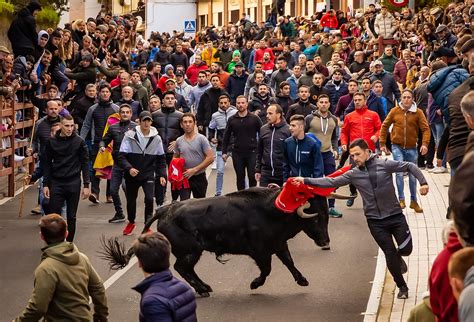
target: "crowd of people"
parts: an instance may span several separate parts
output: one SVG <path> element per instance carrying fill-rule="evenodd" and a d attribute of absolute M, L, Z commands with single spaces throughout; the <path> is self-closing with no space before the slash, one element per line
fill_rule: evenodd
<path fill-rule="evenodd" d="M 374 5 L 348 13 L 332 10 L 319 12 L 309 17 L 286 17 L 279 0 L 262 24 L 254 23 L 245 15 L 223 27 L 206 26 L 191 38 L 182 33 L 153 31 L 148 40 L 137 32 L 137 19 L 132 15 L 115 16 L 105 11 L 84 20 L 80 19 L 61 27 L 37 31 L 35 17 L 42 5 L 33 1 L 17 13 L 8 31 L 11 44 L 0 45 L 1 79 L 0 93 L 6 101 L 31 102 L 36 108 L 37 119 L 30 139 L 26 133 L 16 133 L 16 140 L 32 139 L 32 149 L 14 151 L 16 160 L 32 154 L 38 162 L 28 181 L 39 183 L 38 206 L 31 212 L 39 214 L 64 214 L 67 224 L 56 217 L 42 217 L 41 232 L 48 245 L 63 245 L 56 252 L 78 252 L 61 242 L 75 240 L 77 207 L 81 198 L 96 204 L 101 202 L 113 203 L 115 211 L 109 223 L 127 222 L 122 234 L 131 235 L 135 228 L 137 192 L 142 188 L 145 198 L 144 219 L 148 220 L 156 207 L 179 200 L 206 197 L 210 188 L 215 196 L 222 195 L 226 163 L 231 158 L 236 177 L 236 190 L 271 184 L 283 185 L 289 177 L 306 177 L 301 182 L 319 184 L 322 178 L 349 163 L 355 167 L 350 181 L 350 197 L 344 205 L 328 199 L 330 218 L 342 218 L 343 207 L 352 207 L 360 191 L 371 231 L 376 241 L 386 254 L 389 270 L 395 278 L 401 299 L 408 298 L 408 288 L 403 277 L 406 267 L 402 257 L 411 254 L 411 233 L 397 234 L 407 225 L 402 210 L 409 206 L 416 213 L 424 212 L 417 199 L 416 180 L 420 181 L 422 194 L 429 192 L 421 169 L 436 174 L 450 172 L 452 177 L 448 218 L 454 219 L 454 233 L 449 235 L 445 252 L 430 280 L 429 311 L 441 321 L 457 321 L 466 321 L 474 321 L 473 292 L 472 246 L 474 242 L 472 218 L 474 194 L 472 188 L 474 109 L 474 6 L 471 0 L 453 2 L 445 8 L 424 8 L 416 12 L 408 8 L 392 13 L 386 6 Z M 169 244 L 162 235 L 139 236 L 136 248 L 157 246 L 162 252 L 152 255 L 135 251 L 147 276 L 154 280 L 136 287 L 142 295 L 152 283 L 175 283 L 168 274 L 153 274 L 168 269 L 169 264 L 157 267 L 145 256 L 169 257 Z M 386 182 L 376 181 L 395 171 L 397 195 L 384 205 L 366 191 Z M 94 303 L 101 320 L 105 320 L 107 313 L 103 292 L 95 288 Z M 169 292 L 164 297 L 185 296 L 187 318 L 196 317 L 185 286 L 180 294 Z M 209 166 L 216 170 L 216 182 L 209 188 L 205 171 Z M 410 200 L 406 201 L 404 193 L 404 172 L 408 172 Z M 80 265 L 86 266 L 93 282 L 98 280 L 89 262 L 80 259 Z M 2 117 L 0 130 L 5 131 L 11 127 L 12 119 Z M 107 180 L 105 196 L 100 195 L 100 179 Z M 126 196 L 126 217 L 120 195 L 121 186 Z M 66 308 L 51 314 L 73 314 Z M 9 141 L 2 140 L 1 149 L 9 148 Z M 15 116 L 19 121 L 28 116 L 19 112 Z M 166 200 L 167 187 L 171 187 L 171 200 Z M 29 305 L 25 319 L 37 306 Z M 392 158 L 399 163 L 382 163 L 387 158 Z M 373 173 L 372 164 L 381 169 Z M 330 249 L 328 239 L 323 249 Z"/>

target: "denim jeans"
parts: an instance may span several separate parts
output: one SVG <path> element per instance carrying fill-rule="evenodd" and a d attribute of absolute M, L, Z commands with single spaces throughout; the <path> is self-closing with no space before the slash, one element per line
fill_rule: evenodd
<path fill-rule="evenodd" d="M 222 193 L 223 182 L 224 180 L 225 163 L 222 157 L 222 151 L 216 151 L 216 164 L 217 168 L 216 181 L 216 195 L 221 195 Z"/>
<path fill-rule="evenodd" d="M 417 159 L 418 153 L 416 148 L 403 149 L 398 145 L 392 143 L 392 151 L 394 160 L 399 161 L 404 161 L 413 163 L 417 164 Z M 403 172 L 399 173 L 396 173 L 396 181 L 399 199 L 400 200 L 405 200 L 404 189 L 404 173 Z M 409 173 L 409 188 L 412 202 L 417 200 L 416 195 L 416 179 L 413 175 Z"/>
<path fill-rule="evenodd" d="M 124 171 L 119 167 L 120 166 L 114 165 L 112 169 L 112 177 L 110 181 L 110 195 L 112 196 L 114 205 L 115 211 L 116 214 L 123 215 L 123 212 L 121 200 L 119 193 L 119 192 L 121 185 L 123 190 L 126 194 L 124 175 Z"/>
<path fill-rule="evenodd" d="M 438 148 L 439 143 L 443 134 L 445 128 L 444 123 L 432 123 L 430 126 L 431 132 L 435 141 L 436 148 Z M 445 167 L 446 167 L 446 153 L 443 154 L 442 166 Z"/>

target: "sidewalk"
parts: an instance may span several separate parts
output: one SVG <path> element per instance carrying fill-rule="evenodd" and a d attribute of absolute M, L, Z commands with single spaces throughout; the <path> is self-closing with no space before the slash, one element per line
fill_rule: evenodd
<path fill-rule="evenodd" d="M 417 214 L 411 209 L 404 209 L 412 235 L 413 241 L 413 251 L 411 255 L 405 259 L 408 265 L 408 271 L 405 275 L 410 292 L 410 297 L 406 300 L 398 300 L 395 295 L 397 290 L 393 279 L 383 263 L 385 273 L 385 277 L 381 296 L 378 296 L 379 301 L 379 305 L 377 317 L 373 316 L 366 316 L 364 321 L 384 321 L 397 322 L 407 321 L 411 309 L 416 305 L 421 302 L 423 293 L 428 290 L 428 282 L 429 272 L 432 264 L 437 255 L 443 247 L 441 239 L 442 230 L 446 222 L 446 211 L 448 204 L 448 187 L 450 179 L 450 173 L 440 174 L 433 174 L 426 171 L 423 171 L 431 190 L 427 196 L 421 197 L 418 193 L 418 201 L 424 210 L 424 214 Z M 405 195 L 409 197 L 408 180 L 406 176 L 405 183 Z"/>

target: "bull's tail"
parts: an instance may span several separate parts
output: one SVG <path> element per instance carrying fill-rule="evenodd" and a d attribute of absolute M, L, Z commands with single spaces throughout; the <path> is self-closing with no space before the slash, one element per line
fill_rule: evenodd
<path fill-rule="evenodd" d="M 165 205 L 167 206 L 162 206 L 158 208 L 155 212 L 155 213 L 146 223 L 143 229 L 142 234 L 147 232 L 150 228 L 153 223 L 154 222 L 161 218 L 162 216 L 166 214 L 171 206 L 172 205 Z"/>
<path fill-rule="evenodd" d="M 126 253 L 124 243 L 119 241 L 118 237 L 114 237 L 106 239 L 103 235 L 100 240 L 101 244 L 101 250 L 97 253 L 99 253 L 101 258 L 109 262 L 109 265 L 112 270 L 116 270 L 124 268 L 129 262 L 134 253 L 133 248 L 130 248 Z"/>

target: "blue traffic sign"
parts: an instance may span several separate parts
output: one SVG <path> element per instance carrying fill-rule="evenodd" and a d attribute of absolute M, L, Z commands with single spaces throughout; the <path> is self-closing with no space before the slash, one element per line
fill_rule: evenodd
<path fill-rule="evenodd" d="M 196 21 L 194 20 L 185 20 L 184 23 L 184 32 L 191 33 L 195 33 L 196 31 Z"/>

